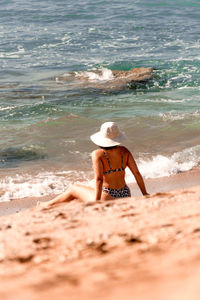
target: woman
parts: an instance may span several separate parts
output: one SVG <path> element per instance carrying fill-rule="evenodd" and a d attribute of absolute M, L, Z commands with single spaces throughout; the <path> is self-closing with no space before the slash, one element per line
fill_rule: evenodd
<path fill-rule="evenodd" d="M 135 177 L 137 183 L 143 195 L 148 195 L 143 179 L 139 171 L 136 163 L 132 155 L 128 149 L 120 145 L 123 140 L 125 140 L 125 136 L 119 129 L 119 128 L 115 122 L 107 122 L 101 125 L 100 131 L 94 134 L 90 137 L 93 143 L 99 146 L 98 150 L 93 151 L 92 156 L 93 167 L 95 176 L 95 188 L 86 186 L 76 185 L 72 186 L 70 189 L 47 203 L 39 204 L 43 207 L 49 207 L 62 202 L 68 202 L 77 199 L 86 202 L 91 202 L 101 200 L 110 200 L 125 197 L 130 197 L 131 195 L 130 191 L 125 181 L 125 168 L 128 167 Z"/>

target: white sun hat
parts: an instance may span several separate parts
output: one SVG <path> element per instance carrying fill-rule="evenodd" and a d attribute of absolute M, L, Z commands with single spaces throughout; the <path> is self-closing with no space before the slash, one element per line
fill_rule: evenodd
<path fill-rule="evenodd" d="M 126 139 L 126 138 L 125 134 L 121 132 L 118 126 L 115 122 L 106 122 L 101 125 L 100 131 L 90 136 L 90 138 L 94 144 L 104 147 L 110 147 L 119 145 L 120 143 Z"/>

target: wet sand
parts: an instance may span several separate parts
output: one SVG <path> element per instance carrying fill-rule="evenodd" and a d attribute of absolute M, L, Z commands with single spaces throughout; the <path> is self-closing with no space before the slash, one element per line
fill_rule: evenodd
<path fill-rule="evenodd" d="M 154 187 L 160 187 L 159 192 L 147 197 L 140 197 L 90 204 L 84 204 L 76 201 L 58 206 L 42 212 L 35 209 L 31 209 L 0 218 L 0 299 L 30 300 L 45 299 L 81 299 L 108 299 L 169 300 L 185 299 L 198 300 L 200 291 L 199 285 L 200 265 L 199 255 L 200 239 L 200 213 L 199 209 L 200 197 L 200 186 L 189 187 L 189 178 L 193 177 L 192 184 L 199 180 L 199 169 L 176 175 L 176 186 L 185 185 L 185 188 L 172 191 L 167 191 L 170 187 L 170 181 L 174 182 L 173 177 L 168 178 L 168 186 L 165 179 L 148 181 L 148 185 L 155 183 Z M 162 187 L 163 180 L 166 184 Z"/>

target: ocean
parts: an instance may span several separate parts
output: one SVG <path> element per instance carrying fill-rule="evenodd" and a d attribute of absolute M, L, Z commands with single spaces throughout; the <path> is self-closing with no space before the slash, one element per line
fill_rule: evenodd
<path fill-rule="evenodd" d="M 0 201 L 8 201 L 25 197 L 57 194 L 67 189 L 73 183 L 87 184 L 92 178 L 93 174 L 90 154 L 95 148 L 89 138 L 91 134 L 99 130 L 101 123 L 108 121 L 116 121 L 128 137 L 126 145 L 132 152 L 144 178 L 156 178 L 170 175 L 189 170 L 200 164 L 200 144 L 199 140 L 200 120 L 200 40 L 199 36 L 200 16 L 200 1 L 172 0 L 162 1 L 144 0 L 82 1 L 62 0 L 29 1 L 21 0 L 2 0 L 0 4 L 0 197 Z M 142 67 L 153 67 L 154 77 L 146 83 L 133 85 L 129 84 L 121 85 L 113 84 L 113 70 L 125 71 Z M 127 171 L 127 181 L 131 182 L 134 178 Z"/>

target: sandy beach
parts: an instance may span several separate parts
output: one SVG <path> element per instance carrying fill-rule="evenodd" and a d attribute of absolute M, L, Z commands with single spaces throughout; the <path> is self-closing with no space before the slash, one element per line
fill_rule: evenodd
<path fill-rule="evenodd" d="M 167 299 L 195 300 L 199 298 L 199 272 L 200 267 L 199 256 L 200 237 L 199 214 L 200 189 L 198 185 L 200 177 L 199 168 L 191 171 L 160 179 L 148 180 L 147 185 L 152 196 L 141 197 L 133 185 L 136 197 L 105 202 L 83 204 L 77 201 L 57 206 L 46 211 L 39 211 L 33 208 L 27 209 L 35 203 L 36 199 L 15 200 L 10 203 L 1 203 L 0 210 L 12 214 L 0 217 L 0 299 L 21 299 L 81 299 L 102 299 Z M 19 201 L 22 209 L 26 208 L 25 211 L 20 211 Z M 16 207 L 19 212 L 14 214 Z M 42 200 L 48 200 L 45 196 Z"/>
<path fill-rule="evenodd" d="M 1 1 L 0 18 L 0 37 L 2 41 L 0 49 L 0 272 L 0 300 L 199 300 L 200 250 L 200 146 L 199 139 L 200 117 L 200 92 L 199 17 L 200 1 L 88 1 L 76 0 L 33 1 L 21 0 L 17 1 Z M 91 140 L 91 136 L 100 131 L 100 139 L 108 137 L 107 133 L 99 129 L 106 122 L 116 122 L 120 129 L 120 135 L 111 132 L 110 138 L 130 150 L 144 179 L 149 195 L 144 198 L 136 183 L 131 170 L 135 169 L 136 179 L 145 194 L 134 163 L 124 148 L 119 158 L 114 149 L 110 149 L 103 159 L 103 176 L 105 187 L 121 187 L 122 173 L 112 174 L 127 167 L 125 179 L 131 190 L 131 197 L 113 201 L 86 203 L 75 201 L 43 211 L 36 207 L 37 203 L 50 200 L 74 184 L 93 185 L 94 171 L 99 179 L 102 167 L 97 154 L 92 154 L 99 144 Z M 122 132 L 128 139 L 119 141 Z"/>

